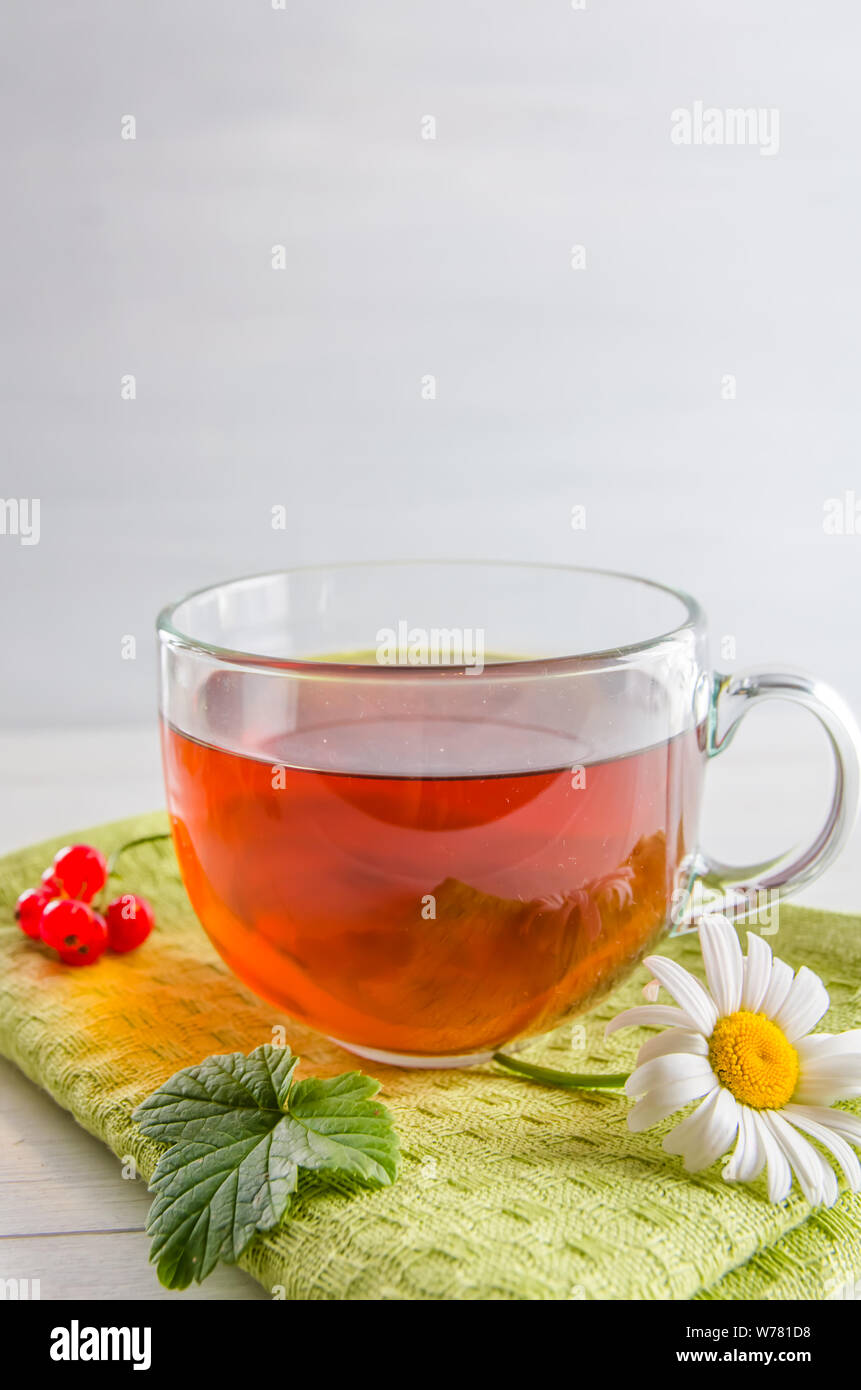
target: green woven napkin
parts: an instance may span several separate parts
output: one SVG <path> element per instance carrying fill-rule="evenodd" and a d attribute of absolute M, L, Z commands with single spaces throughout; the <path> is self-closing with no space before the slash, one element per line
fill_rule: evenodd
<path fill-rule="evenodd" d="M 158 929 L 140 950 L 78 971 L 63 967 L 14 927 L 14 900 L 40 873 L 67 835 L 0 860 L 0 1050 L 118 1155 L 134 1154 L 143 1175 L 150 1175 L 158 1152 L 129 1119 L 136 1104 L 174 1072 L 213 1053 L 250 1049 L 273 1038 L 272 1028 L 282 1023 L 304 1074 L 331 1075 L 358 1067 L 377 1076 L 401 1137 L 402 1174 L 393 1188 L 356 1192 L 309 1177 L 280 1229 L 253 1242 L 240 1263 L 269 1290 L 281 1286 L 288 1299 L 767 1299 L 836 1297 L 861 1271 L 861 1198 L 845 1193 L 832 1211 L 813 1211 L 796 1192 L 782 1208 L 767 1203 L 762 1180 L 751 1187 L 723 1183 L 719 1166 L 691 1177 L 660 1148 L 661 1128 L 634 1136 L 626 1128 L 627 1100 L 542 1088 L 491 1068 L 409 1072 L 358 1061 L 319 1035 L 279 1015 L 244 989 L 216 956 L 188 905 L 169 842 L 139 847 L 123 856 L 118 891 L 141 891 L 156 906 Z M 823 1027 L 833 1032 L 861 1025 L 861 922 L 812 910 L 784 909 L 773 948 L 793 965 L 805 963 L 824 977 L 833 1003 Z M 626 1031 L 603 1041 L 604 1022 L 642 998 L 643 970 L 587 1018 L 529 1046 L 522 1055 L 547 1065 L 578 1071 L 630 1069 L 646 1030 Z M 108 852 L 132 838 L 166 828 L 166 817 L 155 814 L 75 834 Z M 697 940 L 689 935 L 666 942 L 666 952 L 699 972 Z"/>

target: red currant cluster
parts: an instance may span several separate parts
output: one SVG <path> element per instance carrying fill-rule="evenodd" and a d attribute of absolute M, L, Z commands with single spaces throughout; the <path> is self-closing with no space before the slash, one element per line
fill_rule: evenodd
<path fill-rule="evenodd" d="M 42 941 L 57 952 L 64 963 L 73 966 L 93 965 L 108 947 L 123 954 L 137 947 L 147 938 L 154 924 L 153 910 L 147 900 L 135 894 L 125 894 L 113 900 L 100 913 L 93 905 L 93 899 L 104 890 L 109 876 L 107 860 L 98 849 L 84 844 L 62 848 L 43 874 L 41 887 L 25 891 L 17 900 L 16 917 L 23 931 L 31 938 Z"/>

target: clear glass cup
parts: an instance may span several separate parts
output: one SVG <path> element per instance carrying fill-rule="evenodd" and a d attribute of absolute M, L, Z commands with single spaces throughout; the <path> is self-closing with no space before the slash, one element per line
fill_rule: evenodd
<path fill-rule="evenodd" d="M 717 676 L 708 669 L 704 615 L 690 596 L 638 578 L 582 568 L 492 562 L 397 562 L 300 568 L 230 581 L 189 596 L 159 615 L 162 732 L 167 797 L 176 851 L 191 903 L 212 942 L 237 975 L 258 994 L 362 1056 L 401 1065 L 460 1066 L 583 1012 L 621 980 L 668 929 L 682 927 L 703 905 L 742 917 L 813 880 L 840 851 L 858 809 L 858 732 L 839 696 L 813 679 L 781 671 Z M 837 775 L 826 825 L 807 849 L 746 870 L 715 862 L 698 845 L 699 814 L 707 759 L 725 747 L 749 706 L 773 696 L 803 704 L 823 723 L 831 741 Z"/>

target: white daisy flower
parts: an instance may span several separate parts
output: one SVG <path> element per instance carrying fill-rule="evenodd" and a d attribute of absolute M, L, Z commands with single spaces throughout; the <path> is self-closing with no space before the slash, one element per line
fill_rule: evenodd
<path fill-rule="evenodd" d="M 722 1176 L 729 1181 L 752 1181 L 767 1167 L 768 1197 L 777 1203 L 790 1195 L 794 1173 L 809 1203 L 832 1205 L 839 1195 L 836 1173 L 810 1138 L 834 1157 L 852 1191 L 861 1190 L 861 1164 L 849 1144 L 861 1146 L 861 1118 L 831 1107 L 837 1101 L 861 1096 L 861 1029 L 839 1035 L 810 1033 L 829 1008 L 829 996 L 820 978 L 803 965 L 797 972 L 775 956 L 764 939 L 748 932 L 748 955 L 743 957 L 736 931 L 725 917 L 709 916 L 700 921 L 699 937 L 709 990 L 677 962 L 656 955 L 644 963 L 679 1007 L 649 1004 L 624 1011 L 607 1026 L 607 1034 L 627 1026 L 655 1026 L 669 1029 L 644 1043 L 624 1090 L 637 1101 L 628 1117 L 629 1128 L 638 1133 L 694 1101 L 701 1102 L 662 1142 L 666 1152 L 681 1155 L 688 1172 L 707 1168 L 735 1144 Z"/>

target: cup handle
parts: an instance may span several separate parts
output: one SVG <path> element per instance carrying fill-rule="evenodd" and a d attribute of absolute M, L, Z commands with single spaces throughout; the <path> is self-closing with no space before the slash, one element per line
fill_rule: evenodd
<path fill-rule="evenodd" d="M 834 758 L 835 777 L 832 801 L 825 823 L 809 847 L 793 849 L 767 862 L 744 867 L 725 864 L 699 852 L 694 874 L 707 892 L 707 911 L 721 912 L 732 918 L 747 918 L 761 906 L 760 893 L 776 893 L 778 899 L 797 891 L 820 876 L 842 850 L 852 830 L 859 808 L 859 760 L 861 737 L 855 720 L 845 701 L 826 684 L 806 675 L 786 672 L 755 672 L 730 675 L 714 674 L 708 720 L 707 756 L 714 757 L 729 745 L 741 721 L 754 702 L 775 699 L 787 700 L 811 710 L 827 732 Z"/>

